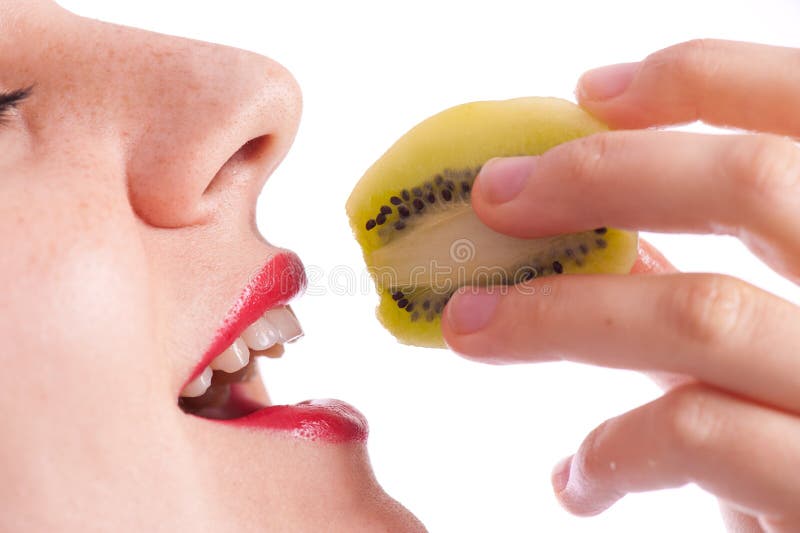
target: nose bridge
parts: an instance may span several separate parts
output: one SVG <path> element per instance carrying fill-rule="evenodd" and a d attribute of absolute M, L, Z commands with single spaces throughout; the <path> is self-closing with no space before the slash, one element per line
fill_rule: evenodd
<path fill-rule="evenodd" d="M 256 54 L 222 46 L 140 32 L 135 39 L 126 38 L 123 50 L 116 50 L 116 56 L 125 55 L 125 64 L 120 73 L 119 101 L 128 104 L 123 120 L 127 123 L 127 178 L 131 204 L 142 219 L 157 227 L 180 227 L 202 223 L 219 212 L 220 204 L 230 205 L 233 193 L 238 210 L 250 212 L 267 175 L 283 158 L 295 135 L 301 108 L 300 93 L 294 78 L 278 63 Z"/>

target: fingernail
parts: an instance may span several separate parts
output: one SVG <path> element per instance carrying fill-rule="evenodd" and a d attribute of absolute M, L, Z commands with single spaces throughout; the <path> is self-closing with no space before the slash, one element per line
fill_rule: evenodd
<path fill-rule="evenodd" d="M 572 460 L 574 456 L 570 456 L 563 459 L 557 463 L 552 472 L 551 481 L 553 488 L 556 494 L 559 494 L 566 489 L 569 479 Z"/>
<path fill-rule="evenodd" d="M 522 157 L 496 158 L 491 160 L 484 165 L 479 176 L 481 192 L 489 203 L 496 204 L 507 203 L 517 196 L 523 189 L 535 166 L 536 156 L 524 156 Z"/>
<path fill-rule="evenodd" d="M 623 93 L 630 84 L 639 66 L 639 63 L 622 63 L 599 68 L 591 70 L 583 74 L 578 84 L 578 93 L 581 99 L 592 100 L 606 100 L 617 96 Z"/>
<path fill-rule="evenodd" d="M 448 304 L 447 309 L 447 318 L 452 329 L 459 334 L 469 334 L 480 330 L 488 324 L 495 310 L 500 296 L 498 291 L 488 290 L 475 291 L 472 287 L 455 294 Z"/>

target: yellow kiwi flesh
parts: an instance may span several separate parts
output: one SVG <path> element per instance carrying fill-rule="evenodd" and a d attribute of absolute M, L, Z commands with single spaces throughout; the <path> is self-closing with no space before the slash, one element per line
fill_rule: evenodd
<path fill-rule="evenodd" d="M 442 309 L 453 292 L 463 285 L 501 285 L 507 288 L 542 276 L 575 273 L 629 273 L 637 255 L 637 234 L 605 227 L 541 239 L 517 239 L 496 233 L 479 221 L 470 204 L 471 186 L 483 163 L 494 157 L 541 154 L 557 144 L 608 129 L 601 123 L 570 102 L 558 99 L 529 97 L 503 101 L 474 102 L 450 108 L 420 123 L 397 141 L 363 176 L 347 200 L 346 210 L 353 231 L 381 299 L 376 313 L 380 321 L 401 343 L 429 347 L 444 347 L 440 329 Z"/>

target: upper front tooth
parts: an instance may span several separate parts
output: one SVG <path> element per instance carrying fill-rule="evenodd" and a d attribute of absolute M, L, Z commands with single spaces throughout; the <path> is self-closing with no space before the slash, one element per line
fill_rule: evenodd
<path fill-rule="evenodd" d="M 262 317 L 260 317 L 242 333 L 242 338 L 250 349 L 255 350 L 264 350 L 272 346 L 278 342 L 278 332 L 269 322 Z"/>
<path fill-rule="evenodd" d="M 287 307 L 281 307 L 269 310 L 264 315 L 267 321 L 273 325 L 278 332 L 279 336 L 279 342 L 283 343 L 287 343 L 297 339 L 303 335 L 303 331 L 297 319 L 291 310 Z"/>
<path fill-rule="evenodd" d="M 245 341 L 241 338 L 237 338 L 231 346 L 218 356 L 210 363 L 210 367 L 214 370 L 221 370 L 228 373 L 234 373 L 247 365 L 250 357 L 250 351 Z"/>
<path fill-rule="evenodd" d="M 195 397 L 202 396 L 208 389 L 211 383 L 213 372 L 210 367 L 206 367 L 201 374 L 185 386 L 180 396 L 185 397 Z"/>

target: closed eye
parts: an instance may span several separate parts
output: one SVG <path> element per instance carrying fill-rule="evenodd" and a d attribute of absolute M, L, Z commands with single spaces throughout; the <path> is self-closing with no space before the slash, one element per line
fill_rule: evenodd
<path fill-rule="evenodd" d="M 29 87 L 8 92 L 0 92 L 0 125 L 5 124 L 10 117 L 10 113 L 32 94 L 33 86 L 29 86 Z"/>

